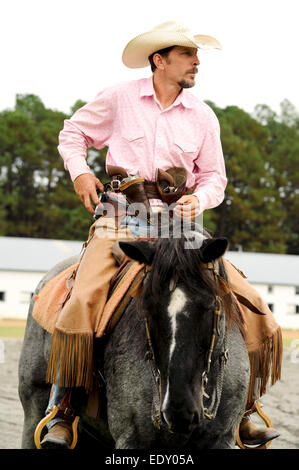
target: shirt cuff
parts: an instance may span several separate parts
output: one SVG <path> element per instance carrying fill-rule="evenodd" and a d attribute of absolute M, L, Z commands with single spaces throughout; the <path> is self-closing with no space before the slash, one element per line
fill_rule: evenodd
<path fill-rule="evenodd" d="M 84 157 L 74 157 L 70 159 L 65 163 L 65 168 L 69 171 L 71 179 L 74 182 L 75 179 L 82 174 L 89 173 L 93 174 L 92 173 L 89 166 L 87 165 L 86 160 Z"/>
<path fill-rule="evenodd" d="M 199 213 L 201 213 L 205 210 L 211 209 L 216 207 L 220 205 L 223 201 L 225 195 L 223 190 L 219 188 L 218 193 L 214 185 L 212 188 L 207 185 L 207 186 L 200 188 L 192 194 L 197 196 L 200 202 Z"/>
<path fill-rule="evenodd" d="M 206 210 L 207 203 L 207 199 L 206 194 L 202 191 L 199 190 L 195 192 L 192 195 L 197 197 L 199 201 L 199 213 L 201 213 L 205 210 Z"/>

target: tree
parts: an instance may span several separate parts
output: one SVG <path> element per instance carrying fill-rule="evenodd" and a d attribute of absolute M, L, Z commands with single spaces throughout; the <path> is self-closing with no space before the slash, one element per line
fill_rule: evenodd
<path fill-rule="evenodd" d="M 221 136 L 228 179 L 225 198 L 220 206 L 204 213 L 204 225 L 215 234 L 226 236 L 230 240 L 230 249 L 237 249 L 241 245 L 244 250 L 253 251 L 298 253 L 297 241 L 298 199 L 298 163 L 299 145 L 298 138 L 299 124 L 298 113 L 290 102 L 284 100 L 279 116 L 264 104 L 255 108 L 255 116 L 251 116 L 235 105 L 222 109 L 209 102 L 220 120 Z M 59 132 L 63 127 L 63 122 L 71 116 L 59 111 L 46 108 L 38 96 L 31 95 L 17 95 L 15 109 L 0 112 L 0 235 L 83 240 L 87 238 L 89 228 L 93 220 L 75 194 L 72 182 L 57 149 Z M 105 169 L 107 147 L 100 150 L 92 148 L 88 150 L 88 164 L 103 183 L 108 181 Z M 86 103 L 78 99 L 71 109 L 72 114 Z"/>
<path fill-rule="evenodd" d="M 47 109 L 38 97 L 31 95 L 17 95 L 15 110 L 0 113 L 0 235 L 51 238 L 74 239 L 86 239 L 92 220 L 91 215 L 85 210 L 74 191 L 72 182 L 64 168 L 63 161 L 57 150 L 59 133 L 63 126 L 63 121 L 70 117 L 64 113 L 55 110 Z M 105 158 L 107 149 L 98 150 L 88 149 L 88 155 L 89 165 L 101 179 L 105 179 Z M 71 110 L 71 114 L 86 103 L 78 99 Z"/>
<path fill-rule="evenodd" d="M 35 172 L 39 167 L 39 149 L 42 144 L 35 126 L 31 118 L 27 116 L 24 112 L 20 110 L 14 111 L 5 111 L 0 114 L 0 152 L 1 158 L 0 163 L 1 175 L 0 179 L 1 197 L 0 205 L 1 209 L 6 215 L 6 219 L 1 230 L 8 235 L 17 235 L 21 234 L 29 236 L 29 233 L 37 229 L 37 220 L 34 210 L 34 205 L 36 194 L 36 185 L 34 176 Z"/>
<path fill-rule="evenodd" d="M 273 176 L 268 170 L 267 145 L 270 134 L 267 128 L 238 107 L 232 106 L 228 107 L 223 110 L 217 108 L 213 103 L 209 103 L 213 108 L 219 119 L 221 128 L 221 136 L 228 180 L 224 202 L 220 206 L 212 211 L 211 218 L 217 228 L 216 233 L 229 239 L 231 249 L 238 249 L 240 245 L 246 251 L 285 252 L 286 235 L 283 230 L 276 230 L 283 227 L 286 215 L 280 200 L 277 196 L 277 190 Z"/>
<path fill-rule="evenodd" d="M 266 150 L 268 157 L 268 171 L 272 174 L 277 190 L 277 195 L 284 209 L 286 216 L 281 230 L 287 235 L 286 244 L 288 253 L 299 254 L 298 237 L 299 188 L 299 115 L 295 108 L 288 100 L 284 100 L 280 106 L 281 110 L 280 114 L 276 114 L 265 105 L 256 106 L 255 111 L 256 116 L 270 132 L 270 136 L 267 142 Z"/>

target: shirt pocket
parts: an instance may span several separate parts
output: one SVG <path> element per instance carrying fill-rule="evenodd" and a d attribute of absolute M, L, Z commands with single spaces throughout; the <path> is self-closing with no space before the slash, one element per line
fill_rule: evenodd
<path fill-rule="evenodd" d="M 121 134 L 121 151 L 119 156 L 118 154 L 118 161 L 123 162 L 120 166 L 124 166 L 127 170 L 130 175 L 135 175 L 139 172 L 146 153 L 145 149 L 146 145 L 145 140 L 146 140 L 144 131 L 141 129 L 124 129 Z"/>
<path fill-rule="evenodd" d="M 198 149 L 196 144 L 187 139 L 181 139 L 175 138 L 174 140 L 175 148 L 175 152 L 176 152 L 182 157 L 192 158 L 192 159 L 196 158 L 196 157 L 198 153 Z"/>
<path fill-rule="evenodd" d="M 137 145 L 137 146 L 144 143 L 144 131 L 140 130 L 129 130 L 122 133 L 122 137 L 126 143 L 130 146 L 132 145 L 133 146 Z"/>

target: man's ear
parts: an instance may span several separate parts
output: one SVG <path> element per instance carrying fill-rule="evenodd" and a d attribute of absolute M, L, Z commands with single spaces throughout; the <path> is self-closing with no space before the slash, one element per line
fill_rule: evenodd
<path fill-rule="evenodd" d="M 164 70 L 165 66 L 164 68 L 163 60 L 163 56 L 162 56 L 159 54 L 155 53 L 153 57 L 153 61 L 157 69 Z"/>
<path fill-rule="evenodd" d="M 132 259 L 149 265 L 152 263 L 154 257 L 155 251 L 155 246 L 153 242 L 141 241 L 124 242 L 120 241 L 119 244 L 120 247 L 127 256 Z"/>
<path fill-rule="evenodd" d="M 225 238 L 221 237 L 219 238 L 205 239 L 200 249 L 199 249 L 202 262 L 207 263 L 215 260 L 221 257 L 225 252 L 228 246 L 228 240 Z"/>

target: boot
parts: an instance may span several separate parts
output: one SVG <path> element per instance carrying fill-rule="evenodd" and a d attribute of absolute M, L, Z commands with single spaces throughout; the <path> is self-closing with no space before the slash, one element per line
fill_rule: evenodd
<path fill-rule="evenodd" d="M 81 389 L 74 389 L 61 387 L 57 384 L 53 384 L 51 390 L 49 403 L 46 412 L 47 415 L 52 409 L 55 405 L 58 409 L 58 410 L 53 418 L 48 422 L 48 432 L 40 444 L 42 448 L 63 448 L 67 449 L 71 446 L 73 439 L 72 423 L 73 423 L 76 415 L 74 406 L 78 407 L 78 401 L 81 397 L 80 393 Z"/>
<path fill-rule="evenodd" d="M 72 427 L 71 423 L 65 421 L 61 421 L 53 425 L 49 431 L 41 442 L 41 447 L 44 449 L 69 449 L 72 443 L 73 438 Z"/>
<path fill-rule="evenodd" d="M 241 421 L 239 429 L 239 435 L 241 440 L 244 445 L 255 446 L 260 446 L 266 444 L 267 442 L 276 438 L 280 435 L 274 428 L 263 427 L 259 428 L 256 427 L 251 420 L 250 416 L 244 416 Z"/>

